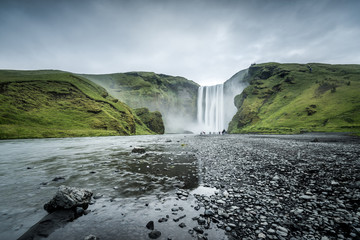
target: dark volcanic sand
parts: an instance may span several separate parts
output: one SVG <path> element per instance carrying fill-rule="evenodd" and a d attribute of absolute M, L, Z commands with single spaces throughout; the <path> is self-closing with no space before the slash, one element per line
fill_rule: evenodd
<path fill-rule="evenodd" d="M 134 198 L 115 198 L 104 192 L 104 196 L 88 209 L 92 211 L 87 215 L 79 218 L 54 232 L 47 239 L 81 239 L 90 234 L 94 234 L 100 239 L 149 239 L 150 230 L 145 227 L 149 221 L 154 221 L 154 227 L 162 233 L 158 239 L 325 239 L 360 239 L 360 156 L 359 139 L 339 134 L 306 134 L 293 136 L 245 135 L 208 135 L 204 136 L 190 135 L 177 135 L 165 136 L 154 145 L 170 149 L 174 156 L 181 153 L 183 158 L 195 159 L 194 163 L 198 165 L 197 171 L 193 170 L 190 175 L 196 173 L 197 177 L 182 176 L 179 172 L 180 185 L 173 184 L 173 189 L 163 194 L 156 194 Z M 196 189 L 197 183 L 190 184 L 189 180 L 198 181 L 202 187 Z"/>

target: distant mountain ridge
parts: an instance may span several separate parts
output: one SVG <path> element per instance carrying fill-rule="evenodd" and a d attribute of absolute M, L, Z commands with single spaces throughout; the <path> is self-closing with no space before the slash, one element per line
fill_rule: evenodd
<path fill-rule="evenodd" d="M 247 80 L 250 84 L 240 95 L 235 96 L 235 104 L 238 110 L 229 125 L 229 133 L 294 133 L 319 131 L 324 132 L 355 132 L 360 133 L 360 65 L 335 65 L 315 63 L 305 64 L 291 64 L 266 63 L 252 65 L 248 71 Z"/>

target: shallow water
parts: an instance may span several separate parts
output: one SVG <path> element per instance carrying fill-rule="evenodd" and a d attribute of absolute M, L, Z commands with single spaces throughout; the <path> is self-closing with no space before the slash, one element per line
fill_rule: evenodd
<path fill-rule="evenodd" d="M 144 226 L 150 221 L 155 221 L 155 229 L 162 231 L 161 239 L 189 239 L 197 237 L 187 232 L 199 224 L 191 219 L 204 212 L 203 206 L 198 212 L 193 208 L 199 204 L 193 194 L 213 195 L 214 189 L 201 186 L 202 181 L 212 186 L 217 186 L 227 182 L 232 184 L 236 181 L 237 188 L 247 184 L 253 188 L 252 179 L 259 170 L 265 171 L 259 175 L 272 174 L 270 170 L 262 168 L 264 160 L 289 166 L 303 164 L 300 160 L 314 163 L 313 159 L 332 161 L 340 160 L 346 164 L 347 159 L 356 159 L 359 140 L 336 134 L 306 134 L 302 135 L 208 135 L 204 136 L 192 135 L 175 135 L 49 139 L 10 140 L 0 141 L 0 239 L 16 239 L 47 214 L 42 206 L 52 198 L 60 185 L 65 185 L 89 189 L 103 196 L 89 207 L 90 213 L 77 219 L 52 233 L 47 239 L 82 239 L 91 233 L 102 239 L 148 239 L 149 230 Z M 211 224 L 210 229 L 205 229 L 210 239 L 228 239 L 223 230 Z M 177 198 L 176 192 L 179 188 L 188 190 L 190 194 L 186 201 Z M 133 154 L 132 148 L 145 148 L 146 154 Z M 167 223 L 158 223 L 158 219 L 168 216 Z M 187 216 L 178 222 L 173 220 L 183 215 Z M 179 228 L 179 222 L 185 223 L 187 227 Z M 64 178 L 58 181 L 52 181 L 56 177 Z M 172 211 L 173 207 L 183 210 Z M 316 138 L 318 143 L 311 142 Z"/>
<path fill-rule="evenodd" d="M 89 138 L 8 140 L 0 142 L 0 186 L 1 190 L 0 205 L 0 239 L 14 239 L 20 236 L 47 213 L 43 209 L 43 204 L 50 200 L 60 185 L 65 185 L 91 189 L 95 194 L 99 193 L 104 196 L 89 209 L 94 209 L 94 213 L 74 221 L 74 225 L 93 223 L 100 221 L 111 220 L 112 224 L 117 222 L 116 218 L 110 213 L 119 211 L 126 215 L 132 215 L 124 220 L 123 216 L 118 224 L 132 225 L 131 221 L 140 223 L 135 228 L 144 227 L 143 221 L 150 221 L 142 217 L 150 212 L 144 208 L 145 204 L 155 205 L 161 203 L 169 202 L 173 203 L 174 199 L 163 201 L 166 196 L 173 194 L 177 188 L 192 190 L 198 188 L 198 163 L 194 154 L 182 142 L 186 135 L 165 135 L 160 136 L 103 137 Z M 146 154 L 135 154 L 130 151 L 135 147 L 145 148 Z M 64 179 L 53 181 L 56 176 Z M 95 220 L 91 220 L 94 214 L 98 215 Z M 130 226 L 127 231 L 134 233 Z M 110 231 L 110 235 L 119 233 Z M 55 233 L 53 239 L 57 239 Z M 163 215 L 163 211 L 158 212 Z"/>

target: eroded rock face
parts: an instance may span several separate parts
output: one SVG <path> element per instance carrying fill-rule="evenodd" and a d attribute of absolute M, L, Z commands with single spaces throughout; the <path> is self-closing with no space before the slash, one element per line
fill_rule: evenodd
<path fill-rule="evenodd" d="M 90 190 L 83 189 L 61 185 L 58 190 L 55 196 L 49 202 L 44 205 L 44 209 L 48 212 L 51 213 L 57 210 L 64 209 L 76 209 L 76 207 L 81 207 L 85 210 L 87 208 L 93 194 Z"/>

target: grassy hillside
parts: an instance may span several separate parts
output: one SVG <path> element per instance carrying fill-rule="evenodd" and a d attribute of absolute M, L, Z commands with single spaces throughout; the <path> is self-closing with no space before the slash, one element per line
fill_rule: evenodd
<path fill-rule="evenodd" d="M 240 95 L 236 96 L 235 101 L 238 111 L 232 120 L 229 125 L 229 132 L 234 133 L 259 132 L 264 133 L 296 133 L 309 131 L 334 132 L 360 132 L 360 65 L 334 65 L 313 63 L 309 64 L 289 64 L 268 63 L 264 64 L 251 65 L 247 77 L 251 84 Z"/>
<path fill-rule="evenodd" d="M 80 76 L 67 72 L 47 70 L 39 71 L 28 71 L 0 70 L 0 139 L 15 138 L 63 137 L 76 136 L 99 136 L 118 135 L 149 134 L 153 132 L 147 128 L 137 116 L 133 114 L 131 109 L 123 103 L 108 95 L 107 91 L 103 88 L 88 80 Z"/>
<path fill-rule="evenodd" d="M 181 77 L 177 77 L 161 74 L 157 74 L 150 72 L 131 72 L 127 73 L 122 73 L 98 75 L 81 75 L 102 86 L 113 96 L 124 102 L 133 108 L 137 108 L 146 107 L 153 111 L 158 111 L 162 114 L 167 132 L 178 132 L 186 129 L 188 123 L 196 119 L 197 103 L 197 93 L 199 85 L 194 82 Z"/>

